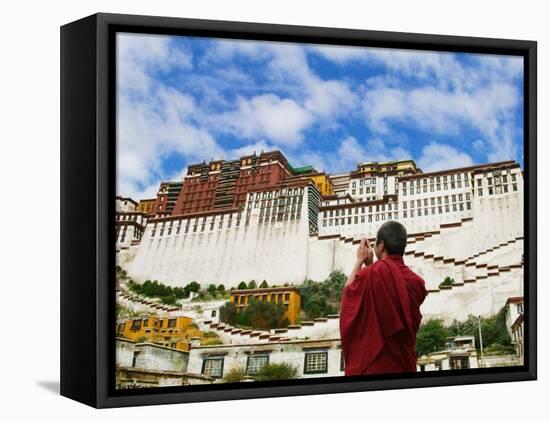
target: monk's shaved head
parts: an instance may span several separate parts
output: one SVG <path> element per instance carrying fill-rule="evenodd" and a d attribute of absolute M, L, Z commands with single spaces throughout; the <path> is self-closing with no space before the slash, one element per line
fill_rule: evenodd
<path fill-rule="evenodd" d="M 407 231 L 403 225 L 396 221 L 388 221 L 381 226 L 377 232 L 376 243 L 377 247 L 383 240 L 385 252 L 389 255 L 398 255 L 403 256 L 405 252 L 405 248 L 407 243 Z"/>

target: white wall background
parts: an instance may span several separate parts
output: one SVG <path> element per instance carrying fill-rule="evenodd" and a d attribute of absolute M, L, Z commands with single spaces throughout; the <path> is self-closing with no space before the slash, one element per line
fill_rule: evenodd
<path fill-rule="evenodd" d="M 549 311 L 541 306 L 548 294 L 549 271 L 541 267 L 539 274 L 539 381 L 535 382 L 328 395 L 96 411 L 58 396 L 59 238 L 59 25 L 99 11 L 337 27 L 527 39 L 539 41 L 539 163 L 549 159 L 550 69 L 550 33 L 545 2 L 532 0 L 496 1 L 465 0 L 458 2 L 417 0 L 359 2 L 350 0 L 303 2 L 284 0 L 266 2 L 240 0 L 192 1 L 96 0 L 43 2 L 19 0 L 3 3 L 0 31 L 2 120 L 0 151 L 0 216 L 2 223 L 2 292 L 0 296 L 2 315 L 8 326 L 3 326 L 1 342 L 10 346 L 1 348 L 2 375 L 0 416 L 5 420 L 143 420 L 178 419 L 239 421 L 278 418 L 317 420 L 433 420 L 460 421 L 466 414 L 475 419 L 496 420 L 542 420 L 544 410 L 548 410 L 549 367 L 548 340 Z M 539 173 L 539 216 L 548 215 L 548 195 L 542 196 L 544 184 L 550 182 L 549 167 L 541 165 Z M 539 235 L 541 240 L 549 235 L 548 224 L 541 217 Z M 24 189 L 27 194 L 27 202 L 14 205 L 10 202 Z M 550 249 L 540 241 L 539 259 L 545 257 Z M 268 408 L 283 408 L 285 412 L 268 412 Z"/>

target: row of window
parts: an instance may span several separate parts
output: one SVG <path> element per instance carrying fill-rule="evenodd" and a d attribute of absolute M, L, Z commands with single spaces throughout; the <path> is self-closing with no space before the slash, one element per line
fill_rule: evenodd
<path fill-rule="evenodd" d="M 424 185 L 428 185 L 428 184 L 432 185 L 443 182 L 443 183 L 452 182 L 468 181 L 470 178 L 469 173 L 456 173 L 458 174 L 443 175 L 427 178 L 412 180 L 408 183 L 406 181 L 402 181 L 402 188 L 412 187 L 417 186 Z"/>
<path fill-rule="evenodd" d="M 376 192 L 376 186 L 372 186 L 374 187 L 359 188 L 358 193 L 359 195 L 363 195 L 363 193 L 368 194 L 375 194 Z M 352 196 L 356 196 L 357 192 L 357 190 L 356 189 L 352 189 L 352 193 L 351 191 Z"/>
<path fill-rule="evenodd" d="M 254 192 L 249 193 L 249 199 L 250 201 L 254 200 L 276 198 L 280 196 L 292 196 L 303 195 L 304 188 L 284 188 L 280 191 L 258 192 L 254 193 Z"/>
<path fill-rule="evenodd" d="M 127 227 L 129 227 L 125 225 L 123 226 L 117 226 L 116 231 L 116 236 L 117 242 L 123 243 L 126 241 L 127 233 Z M 135 227 L 134 226 L 132 231 L 133 235 L 133 240 L 140 240 L 143 233 L 143 230 Z"/>
<path fill-rule="evenodd" d="M 269 218 L 270 214 L 279 214 L 301 213 L 301 204 L 293 204 L 292 206 L 288 205 L 286 207 L 284 206 L 273 207 L 273 210 L 269 207 L 260 210 L 260 215 L 259 213 L 260 218 L 265 216 Z M 246 215 L 249 216 L 250 212 L 249 210 Z"/>
<path fill-rule="evenodd" d="M 153 228 L 151 233 L 151 237 L 155 237 L 158 231 L 161 238 L 164 234 L 171 235 L 174 230 L 175 234 L 179 234 L 183 231 L 188 234 L 192 226 L 192 232 L 196 232 L 200 223 L 201 231 L 204 231 L 207 223 L 207 217 L 205 217 L 185 220 L 186 222 L 185 226 L 182 224 L 183 220 L 178 220 L 177 226 L 174 225 L 174 221 L 160 223 L 160 228 L 158 223 L 154 223 Z M 232 218 L 234 214 L 228 214 L 227 225 L 229 229 L 232 225 L 233 221 L 235 221 L 235 225 L 239 227 L 241 220 L 241 213 L 236 213 L 236 218 Z M 213 230 L 217 219 L 216 215 L 209 218 L 210 230 Z M 218 226 L 221 230 L 223 227 L 225 218 L 225 215 L 220 215 Z"/>
<path fill-rule="evenodd" d="M 488 186 L 498 185 L 503 184 L 508 184 L 510 179 L 513 183 L 517 182 L 517 178 L 516 174 L 511 174 L 509 179 L 507 175 L 495 175 L 492 177 L 478 178 L 477 181 L 477 186 L 480 187 L 484 184 L 484 180 L 486 180 Z"/>
<path fill-rule="evenodd" d="M 376 184 L 376 178 L 374 177 L 370 177 L 366 178 L 360 179 L 358 185 L 360 186 L 372 184 Z M 357 183 L 358 182 L 354 181 L 352 183 L 352 188 L 356 188 L 357 187 Z"/>
<path fill-rule="evenodd" d="M 351 217 L 327 218 L 323 218 L 323 227 L 329 227 L 349 224 L 370 223 L 374 221 L 383 221 L 392 219 L 397 220 L 399 216 L 398 212 L 381 212 L 381 213 L 356 216 Z M 469 210 L 471 210 L 471 202 L 460 203 L 456 203 L 431 207 L 406 210 L 403 210 L 402 214 L 402 218 L 415 218 L 415 210 L 417 217 L 454 212 Z"/>
<path fill-rule="evenodd" d="M 328 351 L 325 350 L 321 351 L 304 352 L 304 359 L 303 374 L 319 374 L 328 372 Z M 203 358 L 201 374 L 215 378 L 222 378 L 224 374 L 224 356 L 211 356 Z M 247 359 L 246 370 L 247 375 L 255 375 L 261 370 L 263 366 L 269 364 L 269 353 L 250 354 Z M 344 364 L 343 353 L 341 353 L 339 370 L 344 372 Z"/>
<path fill-rule="evenodd" d="M 502 185 L 490 186 L 487 189 L 488 194 L 491 195 L 507 193 L 509 192 L 509 186 L 506 184 Z M 483 196 L 484 190 L 484 188 L 478 188 L 477 191 L 478 196 Z M 518 191 L 518 187 L 516 183 L 512 184 L 512 189 L 513 193 Z"/>
<path fill-rule="evenodd" d="M 247 298 L 252 296 L 259 300 L 265 301 L 276 302 L 283 302 L 283 300 L 287 303 L 290 299 L 290 293 L 271 293 L 269 294 L 265 294 L 259 295 L 261 294 L 248 295 L 242 294 L 244 295 L 236 295 L 234 299 L 234 303 L 241 305 L 249 302 Z"/>
<path fill-rule="evenodd" d="M 116 220 L 119 221 L 136 221 L 141 223 L 142 221 L 145 222 L 146 220 L 142 215 L 136 214 L 125 214 L 117 213 L 116 216 Z"/>
<path fill-rule="evenodd" d="M 252 209 L 252 205 L 254 202 L 254 208 L 268 208 L 293 204 L 301 204 L 303 201 L 303 196 L 291 196 L 293 197 L 282 198 L 270 200 L 271 199 L 263 200 L 257 200 L 253 202 L 248 202 L 248 209 Z"/>
<path fill-rule="evenodd" d="M 408 191 L 410 195 L 423 193 L 427 193 L 429 188 L 429 192 L 441 191 L 443 186 L 443 191 L 446 191 L 450 189 L 462 189 L 463 185 L 461 181 L 451 182 L 449 183 L 445 182 L 442 184 L 440 183 L 427 185 L 412 187 L 408 188 L 402 188 L 402 195 L 406 196 Z M 469 180 L 464 180 L 464 186 L 466 188 L 470 187 Z"/>
<path fill-rule="evenodd" d="M 277 221 L 288 221 L 299 220 L 300 218 L 300 213 L 284 214 L 277 214 L 276 216 L 274 212 L 271 216 L 267 215 L 266 214 L 265 218 L 260 217 L 258 223 L 259 224 L 270 223 L 274 223 Z"/>

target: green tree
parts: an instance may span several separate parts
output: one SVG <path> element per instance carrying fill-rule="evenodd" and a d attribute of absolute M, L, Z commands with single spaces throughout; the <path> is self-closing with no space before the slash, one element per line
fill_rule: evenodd
<path fill-rule="evenodd" d="M 207 289 L 208 293 L 212 296 L 216 296 L 215 295 L 217 291 L 217 286 L 213 284 L 210 284 Z"/>
<path fill-rule="evenodd" d="M 506 310 L 503 306 L 498 313 L 489 317 L 481 318 L 481 328 L 483 339 L 483 343 L 485 347 L 491 347 L 496 350 L 500 348 L 505 348 L 511 346 L 511 340 L 506 325 Z M 479 317 L 470 314 L 465 321 L 461 322 L 454 320 L 449 329 L 450 335 L 454 336 L 469 335 L 473 335 L 475 338 L 476 349 L 480 347 L 479 329 Z"/>
<path fill-rule="evenodd" d="M 192 281 L 185 286 L 184 289 L 187 292 L 186 297 L 188 297 L 191 292 L 198 293 L 200 289 L 200 285 L 198 282 L 194 281 Z"/>
<path fill-rule="evenodd" d="M 237 325 L 237 308 L 233 302 L 227 302 L 219 308 L 219 317 L 222 322 L 227 323 L 233 325 Z"/>
<path fill-rule="evenodd" d="M 279 380 L 294 379 L 298 377 L 298 371 L 297 367 L 285 362 L 285 363 L 272 364 L 268 364 L 264 365 L 254 377 L 257 381 Z"/>
<path fill-rule="evenodd" d="M 337 312 L 337 308 L 328 302 L 328 298 L 331 296 L 330 291 L 330 286 L 328 282 L 316 282 L 312 280 L 306 280 L 299 288 L 301 299 L 301 307 L 305 314 L 310 318 L 315 318 L 329 315 Z"/>
<path fill-rule="evenodd" d="M 443 325 L 443 320 L 436 319 L 432 319 L 422 324 L 417 334 L 416 343 L 416 351 L 419 356 L 444 349 L 447 339 L 450 335 L 450 330 Z"/>
<path fill-rule="evenodd" d="M 334 299 L 341 302 L 342 291 L 345 284 L 347 278 L 345 274 L 338 270 L 331 273 L 324 283 L 328 289 L 329 298 Z"/>
<path fill-rule="evenodd" d="M 260 300 L 250 296 L 248 304 L 239 314 L 239 319 L 242 325 L 248 325 L 258 329 L 267 329 L 284 327 L 288 325 L 288 320 L 283 318 L 286 309 L 283 304 Z"/>
<path fill-rule="evenodd" d="M 226 290 L 224 285 L 222 284 L 220 284 L 217 286 L 217 290 L 221 293 L 225 293 Z"/>
<path fill-rule="evenodd" d="M 248 288 L 247 284 L 243 281 L 241 281 L 238 286 L 239 291 L 240 290 L 244 290 Z"/>
<path fill-rule="evenodd" d="M 248 289 L 256 289 L 257 287 L 257 282 L 256 284 L 255 280 L 251 280 L 248 285 Z"/>
<path fill-rule="evenodd" d="M 181 299 L 188 297 L 188 292 L 186 292 L 184 288 L 180 287 L 177 287 L 173 288 L 173 293 L 176 298 Z"/>
<path fill-rule="evenodd" d="M 264 281 L 260 284 L 260 288 L 268 288 L 269 286 L 266 280 L 262 280 Z"/>
<path fill-rule="evenodd" d="M 231 302 L 226 303 L 220 307 L 220 320 L 231 325 L 265 330 L 275 328 L 281 328 L 290 325 L 288 319 L 283 317 L 286 309 L 284 305 L 266 301 L 262 301 L 255 298 L 251 297 L 247 306 L 243 308 L 238 312 L 235 304 Z"/>

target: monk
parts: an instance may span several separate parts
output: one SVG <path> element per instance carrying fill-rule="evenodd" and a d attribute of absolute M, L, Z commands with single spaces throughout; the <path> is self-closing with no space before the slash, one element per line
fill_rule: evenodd
<path fill-rule="evenodd" d="M 374 249 L 365 237 L 361 240 L 356 253 L 356 262 L 343 288 L 340 317 L 341 344 L 344 356 L 345 375 L 360 375 L 416 372 L 416 337 L 422 317 L 420 307 L 427 294 L 424 280 L 404 264 L 403 257 L 407 241 L 407 232 L 403 225 L 395 221 L 388 221 L 378 229 Z M 377 261 L 373 263 L 373 255 L 377 256 Z"/>

